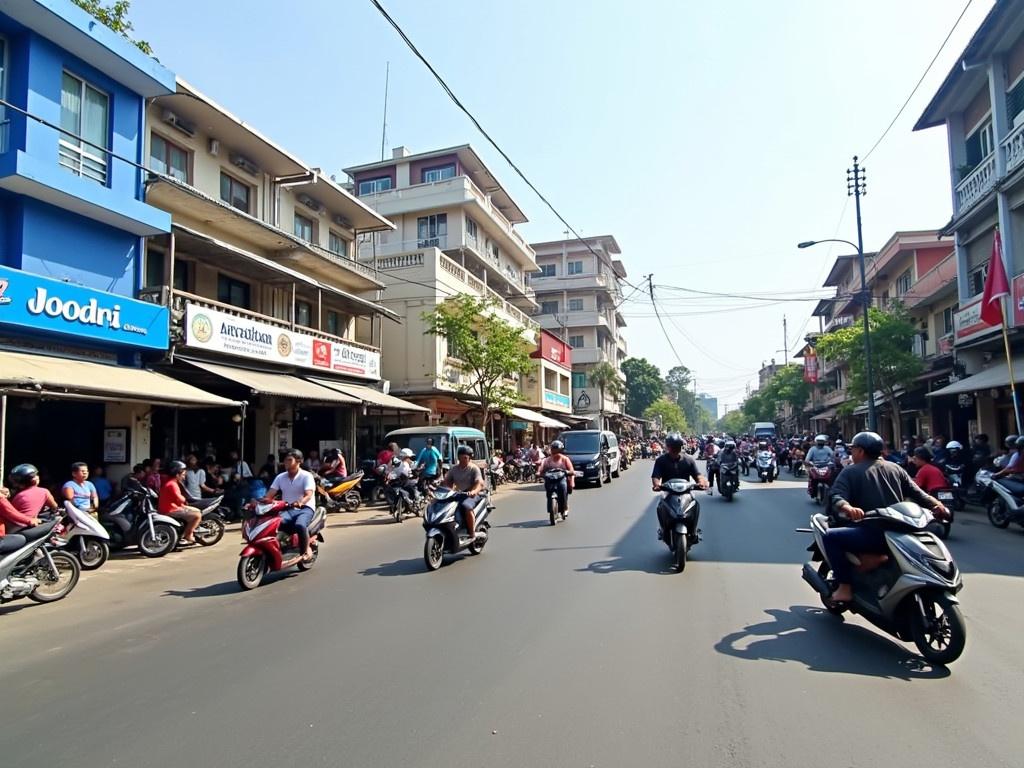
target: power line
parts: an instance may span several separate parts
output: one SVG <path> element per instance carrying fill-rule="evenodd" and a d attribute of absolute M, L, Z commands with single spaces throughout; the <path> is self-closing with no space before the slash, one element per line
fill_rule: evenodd
<path fill-rule="evenodd" d="M 861 162 L 866 161 L 887 135 L 902 114 L 928 74 L 973 2 L 973 0 L 968 0 L 963 9 L 914 87 L 891 121 L 878 139 L 867 153 L 863 155 Z"/>
<path fill-rule="evenodd" d="M 663 322 L 654 297 L 653 275 L 649 274 L 647 277 L 649 296 L 657 318 L 662 331 L 670 348 L 674 354 L 681 367 L 687 367 L 676 349 L 672 340 L 667 331 Z"/>

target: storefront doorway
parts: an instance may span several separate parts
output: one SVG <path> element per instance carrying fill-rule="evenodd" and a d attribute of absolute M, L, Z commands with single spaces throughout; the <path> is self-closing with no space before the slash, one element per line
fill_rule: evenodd
<path fill-rule="evenodd" d="M 91 468 L 102 462 L 105 409 L 104 403 L 61 400 L 44 400 L 11 396 L 8 400 L 6 438 L 7 470 L 19 463 L 32 463 L 39 469 L 43 486 L 51 488 L 58 487 L 70 477 L 70 464 L 79 461 L 87 462 Z"/>

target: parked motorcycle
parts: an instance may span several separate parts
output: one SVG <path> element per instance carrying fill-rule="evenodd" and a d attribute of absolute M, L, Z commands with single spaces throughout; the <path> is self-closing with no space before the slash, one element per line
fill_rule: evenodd
<path fill-rule="evenodd" d="M 811 528 L 797 530 L 813 534 L 814 542 L 807 548 L 812 554 L 811 562 L 804 563 L 802 577 L 820 596 L 827 611 L 838 616 L 847 610 L 860 615 L 885 632 L 905 642 L 913 641 L 921 654 L 931 663 L 945 665 L 959 658 L 965 645 L 966 627 L 956 595 L 963 585 L 959 569 L 942 541 L 926 529 L 933 520 L 932 515 L 912 502 L 902 502 L 891 506 L 866 512 L 864 520 L 856 525 L 880 525 L 884 527 L 889 558 L 875 567 L 867 568 L 855 554 L 847 554 L 855 568 L 852 585 L 855 598 L 848 604 L 836 605 L 829 598 L 837 585 L 832 577 L 832 568 L 825 555 L 824 538 L 831 521 L 822 513 L 811 517 Z"/>
<path fill-rule="evenodd" d="M 486 491 L 478 495 L 474 513 L 476 537 L 472 540 L 468 537 L 460 508 L 461 503 L 467 498 L 467 494 L 442 486 L 435 490 L 432 501 L 427 507 L 423 522 L 426 533 L 424 559 L 428 570 L 435 571 L 441 567 L 445 554 L 453 554 L 466 550 L 475 555 L 480 554 L 488 541 L 490 526 L 488 519 L 490 513 L 494 508 Z"/>
<path fill-rule="evenodd" d="M 300 571 L 308 571 L 314 566 L 319 554 L 319 546 L 324 540 L 322 533 L 326 519 L 326 513 L 322 507 L 317 509 L 308 528 L 312 558 L 307 561 L 302 559 L 303 552 L 299 548 L 299 536 L 291 530 L 284 530 L 280 514 L 291 506 L 280 499 L 268 503 L 252 502 L 245 508 L 253 514 L 243 523 L 242 534 L 246 545 L 240 553 L 237 569 L 237 581 L 243 589 L 250 590 L 260 586 L 269 573 L 284 570 L 297 565 Z"/>
<path fill-rule="evenodd" d="M 757 475 L 762 482 L 773 482 L 778 473 L 775 455 L 770 451 L 758 451 L 756 458 L 756 467 Z"/>
<path fill-rule="evenodd" d="M 225 524 L 223 514 L 223 504 L 224 494 L 213 497 L 198 499 L 188 499 L 187 503 L 200 510 L 202 517 L 194 532 L 194 539 L 201 546 L 212 546 L 220 542 L 225 532 Z"/>
<path fill-rule="evenodd" d="M 322 503 L 328 513 L 344 511 L 349 512 L 356 512 L 362 504 L 363 498 L 360 487 L 365 472 L 360 471 L 353 474 L 345 476 L 317 477 L 317 493 L 318 501 Z"/>
<path fill-rule="evenodd" d="M 41 525 L 24 529 L 0 542 L 0 603 L 7 602 L 23 597 L 41 603 L 54 602 L 67 596 L 77 584 L 80 577 L 80 566 L 78 560 L 69 553 L 55 550 L 53 541 L 55 529 L 59 522 L 57 517 L 47 515 Z M 25 541 L 19 547 L 22 536 Z"/>
<path fill-rule="evenodd" d="M 815 490 L 815 500 L 818 505 L 827 508 L 829 507 L 829 503 L 830 491 L 835 467 L 833 462 L 816 462 L 808 469 L 810 479 L 816 483 Z"/>
<path fill-rule="evenodd" d="M 668 547 L 673 557 L 673 563 L 678 573 L 682 573 L 685 569 L 689 549 L 699 542 L 699 529 L 696 528 L 699 515 L 699 504 L 692 494 L 697 484 L 676 478 L 665 481 L 661 486 L 662 498 L 658 505 L 659 513 L 658 518 L 660 522 L 663 516 L 672 521 L 672 525 L 666 531 L 663 526 L 659 532 L 659 537 Z"/>
<path fill-rule="evenodd" d="M 56 547 L 71 554 L 77 558 L 82 570 L 94 570 L 99 568 L 108 560 L 110 552 L 109 534 L 96 519 L 86 512 L 76 507 L 69 501 L 64 501 L 64 518 L 62 526 L 56 530 L 54 542 Z"/>
<path fill-rule="evenodd" d="M 141 487 L 129 490 L 108 508 L 99 510 L 99 522 L 110 535 L 110 549 L 117 550 L 136 545 L 141 554 L 148 557 L 162 557 L 175 549 L 179 541 L 182 525 L 177 519 L 157 513 L 155 506 L 157 495 L 151 488 Z"/>
<path fill-rule="evenodd" d="M 546 506 L 551 526 L 555 526 L 559 516 L 564 521 L 567 516 L 565 509 L 567 502 L 563 505 L 559 505 L 558 492 L 560 484 L 565 481 L 568 475 L 567 471 L 561 468 L 550 468 L 543 473 L 545 489 Z"/>
<path fill-rule="evenodd" d="M 720 464 L 718 485 L 720 491 L 723 497 L 729 502 L 731 502 L 735 493 L 738 492 L 740 486 L 739 475 L 739 468 L 737 463 Z"/>
<path fill-rule="evenodd" d="M 1006 529 L 1011 522 L 1024 527 L 1024 483 L 994 478 L 991 472 L 981 469 L 977 474 L 976 481 L 985 488 L 984 498 L 990 523 L 997 528 Z"/>

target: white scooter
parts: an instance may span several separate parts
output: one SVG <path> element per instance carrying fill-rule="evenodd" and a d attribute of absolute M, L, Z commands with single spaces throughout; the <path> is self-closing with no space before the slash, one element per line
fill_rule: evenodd
<path fill-rule="evenodd" d="M 985 470 L 978 470 L 976 477 L 976 483 L 983 489 L 982 498 L 987 510 L 988 517 L 992 525 L 999 528 L 1007 528 L 1011 522 L 1024 527 L 1024 495 L 1021 483 L 1012 480 L 1008 481 L 993 477 L 993 473 Z M 1006 485 L 1007 481 L 1014 485 Z"/>
<path fill-rule="evenodd" d="M 24 597 L 42 603 L 60 600 L 73 590 L 79 580 L 80 568 L 78 561 L 68 553 L 53 551 L 49 543 L 58 521 L 54 517 L 40 525 L 0 538 L 0 603 Z"/>
<path fill-rule="evenodd" d="M 76 507 L 69 501 L 64 501 L 64 510 L 66 518 L 63 531 L 54 538 L 58 548 L 68 552 L 77 558 L 83 570 L 94 570 L 100 568 L 109 558 L 110 550 L 109 543 L 110 535 L 95 518 Z"/>

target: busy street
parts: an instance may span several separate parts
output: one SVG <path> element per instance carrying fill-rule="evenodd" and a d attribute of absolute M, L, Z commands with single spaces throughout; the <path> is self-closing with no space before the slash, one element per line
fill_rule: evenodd
<path fill-rule="evenodd" d="M 234 579 L 240 540 L 234 525 L 218 547 L 178 552 L 158 560 L 120 556 L 84 578 L 72 598 L 49 606 L 18 602 L 0 608 L 1 751 L 6 765 L 130 766 L 324 764 L 353 766 L 692 765 L 879 765 L 898 749 L 903 765 L 1017 766 L 1021 743 L 1012 704 L 1024 682 L 1013 641 L 1024 629 L 1016 604 L 1021 568 L 1021 530 L 996 530 L 977 508 L 961 513 L 948 542 L 963 573 L 962 607 L 970 630 L 966 653 L 953 668 L 931 667 L 909 645 L 888 639 L 857 617 L 836 620 L 799 577 L 809 537 L 795 532 L 818 508 L 786 471 L 771 485 L 744 478 L 732 503 L 697 491 L 703 534 L 684 572 L 675 573 L 668 550 L 656 537 L 655 494 L 650 493 L 651 460 L 638 460 L 609 485 L 576 490 L 567 521 L 550 526 L 540 484 L 504 484 L 495 495 L 491 540 L 482 554 L 453 557 L 435 574 L 424 566 L 420 519 L 395 524 L 381 505 L 330 517 L 316 569 L 269 579 L 258 591 L 242 593 Z M 849 746 L 856 732 L 876 734 Z"/>

